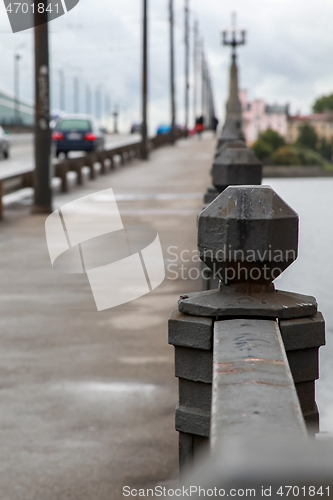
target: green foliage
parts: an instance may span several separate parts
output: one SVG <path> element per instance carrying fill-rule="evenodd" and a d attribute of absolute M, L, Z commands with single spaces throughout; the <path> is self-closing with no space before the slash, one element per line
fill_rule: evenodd
<path fill-rule="evenodd" d="M 326 163 L 323 157 L 318 153 L 308 148 L 301 146 L 289 145 L 291 146 L 283 146 L 273 153 L 272 158 L 274 165 L 307 166 L 325 166 Z"/>
<path fill-rule="evenodd" d="M 333 145 L 332 140 L 330 141 L 328 141 L 324 138 L 323 138 L 320 143 L 320 145 L 318 149 L 318 151 L 326 160 L 331 161 L 332 161 L 333 149 Z"/>
<path fill-rule="evenodd" d="M 285 139 L 277 132 L 271 129 L 267 129 L 266 131 L 261 134 L 260 133 L 259 139 L 263 140 L 264 141 L 271 146 L 272 150 L 274 151 L 281 147 L 285 145 Z"/>
<path fill-rule="evenodd" d="M 317 134 L 315 130 L 312 126 L 308 124 L 303 124 L 299 129 L 299 133 L 297 141 L 297 144 L 313 150 L 317 150 L 316 149 L 318 142 L 318 138 Z"/>
<path fill-rule="evenodd" d="M 297 166 L 301 165 L 301 163 L 299 155 L 297 151 L 297 148 L 293 146 L 283 146 L 274 152 L 272 156 L 272 160 L 274 165 L 286 165 L 284 166 L 291 165 Z"/>
<path fill-rule="evenodd" d="M 327 96 L 323 96 L 315 101 L 312 108 L 314 113 L 322 113 L 327 110 L 333 110 L 333 94 L 331 94 Z"/>
<path fill-rule="evenodd" d="M 308 166 L 323 166 L 327 163 L 326 162 L 320 153 L 313 151 L 313 150 L 302 147 L 298 148 L 301 164 L 301 165 Z"/>
<path fill-rule="evenodd" d="M 296 144 L 286 144 L 284 138 L 274 131 L 269 129 L 262 133 L 252 147 L 257 157 L 266 164 L 282 165 L 287 166 L 327 166 L 327 161 L 332 161 L 333 143 L 325 140 L 326 139 L 319 140 L 314 128 L 307 124 L 300 126 L 298 139 Z"/>
<path fill-rule="evenodd" d="M 252 149 L 253 149 L 257 157 L 262 161 L 268 161 L 271 156 L 275 150 L 284 145 L 285 145 L 285 139 L 276 132 L 271 129 L 267 129 L 266 131 L 261 134 L 256 142 L 252 145 Z"/>
<path fill-rule="evenodd" d="M 262 139 L 260 138 L 251 146 L 259 160 L 263 161 L 270 157 L 273 152 L 273 149 L 270 144 L 269 144 Z"/>

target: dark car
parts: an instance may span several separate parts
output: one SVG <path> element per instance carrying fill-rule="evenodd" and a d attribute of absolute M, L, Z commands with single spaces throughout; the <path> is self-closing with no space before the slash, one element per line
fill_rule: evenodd
<path fill-rule="evenodd" d="M 133 123 L 135 124 L 132 124 L 130 132 L 132 134 L 137 133 L 141 133 L 142 131 L 142 125 L 138 123 Z"/>
<path fill-rule="evenodd" d="M 7 133 L 4 130 L 0 125 L 0 156 L 2 156 L 4 158 L 8 158 L 9 156 L 9 151 L 10 145 Z"/>
<path fill-rule="evenodd" d="M 90 152 L 101 151 L 104 147 L 104 138 L 103 134 L 95 121 L 92 117 L 83 115 L 67 115 L 58 119 L 53 130 L 52 138 L 56 145 L 56 157 L 61 153 L 66 154 L 71 151 L 81 151 Z"/>

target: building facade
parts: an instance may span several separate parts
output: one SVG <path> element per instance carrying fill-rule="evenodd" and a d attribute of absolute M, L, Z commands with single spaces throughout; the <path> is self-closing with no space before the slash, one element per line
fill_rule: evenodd
<path fill-rule="evenodd" d="M 271 129 L 279 133 L 281 136 L 286 137 L 288 128 L 289 104 L 283 106 L 266 104 L 264 100 L 256 99 L 249 103 L 246 90 L 240 90 L 239 95 L 242 106 L 242 115 L 243 129 L 246 139 L 248 145 L 253 144 L 258 138 L 261 133 L 268 129 Z"/>
<path fill-rule="evenodd" d="M 30 125 L 30 126 L 34 124 L 34 104 L 26 100 L 21 99 L 16 103 L 14 96 L 9 93 L 0 90 L 0 124 L 4 126 L 9 125 L 14 125 L 18 124 L 25 125 Z"/>
<path fill-rule="evenodd" d="M 299 133 L 300 127 L 306 124 L 312 126 L 315 130 L 319 139 L 325 138 L 327 141 L 331 142 L 333 135 L 333 113 L 332 113 L 310 114 L 312 115 L 302 116 L 298 115 L 289 117 L 286 138 L 287 143 L 293 143 L 297 140 Z"/>

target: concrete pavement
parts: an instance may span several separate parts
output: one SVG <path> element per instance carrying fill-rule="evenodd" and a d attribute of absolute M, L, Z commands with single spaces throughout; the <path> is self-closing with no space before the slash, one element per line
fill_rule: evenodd
<path fill-rule="evenodd" d="M 202 196 L 210 181 L 209 173 L 216 141 L 207 135 L 202 142 L 195 139 L 179 141 L 175 147 L 165 147 L 153 153 L 149 162 L 134 161 L 123 168 L 89 182 L 82 188 L 55 197 L 55 208 L 86 194 L 113 187 L 123 221 L 126 225 L 147 225 L 157 230 L 162 244 L 168 276 L 161 286 L 146 296 L 113 309 L 97 312 L 89 285 L 84 275 L 68 275 L 55 272 L 51 267 L 46 245 L 44 227 L 45 216 L 29 216 L 29 201 L 8 206 L 0 230 L 0 267 L 1 271 L 0 312 L 1 377 L 0 408 L 1 473 L 0 500 L 110 500 L 123 498 L 122 489 L 125 484 L 136 488 L 153 486 L 177 477 L 178 436 L 174 429 L 174 411 L 177 399 L 177 383 L 174 377 L 173 350 L 167 343 L 167 320 L 171 309 L 176 307 L 179 294 L 200 289 L 200 282 L 186 278 L 189 272 L 195 278 L 199 263 L 191 260 L 191 250 L 196 249 L 196 217 L 202 207 Z M 184 262 L 180 272 L 182 249 Z"/>

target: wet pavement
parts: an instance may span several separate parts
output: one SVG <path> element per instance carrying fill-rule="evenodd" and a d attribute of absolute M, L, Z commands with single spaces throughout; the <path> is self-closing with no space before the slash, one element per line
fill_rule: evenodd
<path fill-rule="evenodd" d="M 47 251 L 44 228 L 45 217 L 29 215 L 29 199 L 24 202 L 7 206 L 0 233 L 0 265 L 1 279 L 0 304 L 1 386 L 0 409 L 1 470 L 0 499 L 5 500 L 39 500 L 72 499 L 106 500 L 122 498 L 122 486 L 151 486 L 175 478 L 177 474 L 178 436 L 174 429 L 174 411 L 177 399 L 177 382 L 174 376 L 173 348 L 167 344 L 167 319 L 181 292 L 199 290 L 200 282 L 193 280 L 183 281 L 168 270 L 168 277 L 160 287 L 146 296 L 113 309 L 97 312 L 86 276 L 60 274 L 52 269 Z M 196 249 L 196 217 L 202 206 L 201 196 L 209 182 L 209 171 L 215 144 L 214 139 L 208 138 L 200 143 L 195 140 L 179 142 L 176 147 L 166 147 L 154 152 L 149 163 L 134 161 L 121 169 L 86 183 L 85 187 L 55 197 L 55 208 L 82 196 L 112 187 L 125 225 L 149 225 L 159 232 L 167 267 L 171 258 L 168 247 L 179 256 L 180 250 Z"/>
<path fill-rule="evenodd" d="M 178 436 L 174 429 L 174 410 L 177 399 L 177 382 L 174 376 L 173 348 L 167 344 L 167 321 L 171 309 L 176 308 L 179 295 L 200 289 L 201 282 L 196 279 L 199 265 L 195 257 L 196 241 L 196 217 L 202 207 L 202 196 L 210 181 L 209 173 L 215 146 L 215 140 L 207 135 L 204 141 L 179 141 L 176 147 L 165 147 L 153 153 L 149 163 L 134 161 L 123 168 L 89 182 L 82 188 L 55 197 L 55 208 L 87 194 L 113 187 L 124 225 L 149 225 L 159 232 L 168 276 L 161 286 L 146 296 L 113 309 L 97 312 L 86 276 L 60 274 L 52 269 L 47 251 L 44 228 L 45 216 L 29 216 L 29 200 L 8 206 L 0 230 L 0 333 L 1 378 L 0 409 L 1 471 L 0 500 L 110 500 L 123 498 L 122 488 L 127 485 L 137 488 L 162 484 L 177 477 Z M 300 257 L 277 281 L 278 288 L 316 296 L 327 323 L 327 346 L 321 349 L 321 378 L 317 386 L 317 398 L 323 431 L 333 432 L 333 368 L 332 247 L 333 179 L 270 179 L 268 183 L 300 214 Z"/>

